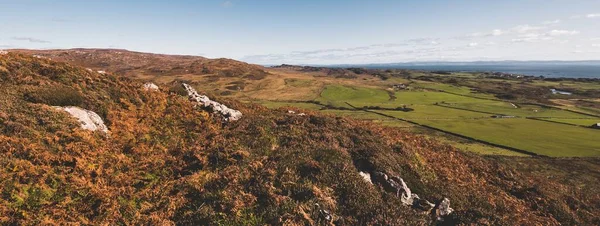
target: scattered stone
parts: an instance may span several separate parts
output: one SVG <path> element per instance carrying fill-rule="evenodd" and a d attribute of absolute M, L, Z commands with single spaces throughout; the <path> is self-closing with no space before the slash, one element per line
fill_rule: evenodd
<path fill-rule="evenodd" d="M 399 185 L 394 181 L 389 178 L 387 174 L 380 172 L 376 172 L 374 175 L 375 182 L 383 187 L 385 191 L 392 192 L 397 194 L 398 192 Z"/>
<path fill-rule="evenodd" d="M 450 215 L 453 211 L 452 207 L 451 209 L 450 206 L 450 201 L 448 198 L 444 198 L 437 206 L 437 207 L 435 210 L 435 215 L 437 220 L 439 221 L 443 221 L 446 216 Z"/>
<path fill-rule="evenodd" d="M 296 112 L 292 110 L 288 110 L 288 114 L 295 114 L 299 116 L 306 116 L 306 114 L 304 113 L 300 113 L 296 114 Z"/>
<path fill-rule="evenodd" d="M 397 191 L 398 192 L 402 191 L 402 194 L 400 195 L 402 203 L 408 206 L 413 206 L 415 202 L 415 200 L 418 200 L 419 198 L 417 194 L 413 194 L 406 184 L 402 178 L 396 177 L 394 178 L 398 180 L 399 180 L 402 187 L 402 188 Z"/>
<path fill-rule="evenodd" d="M 323 208 L 317 203 L 316 202 L 314 210 L 316 211 L 317 216 L 317 225 L 325 224 L 326 225 L 330 225 L 332 222 L 333 218 L 330 212 L 330 211 L 327 210 Z"/>
<path fill-rule="evenodd" d="M 143 85 L 144 90 L 149 91 L 158 91 L 159 89 L 159 88 L 156 84 L 149 82 Z"/>
<path fill-rule="evenodd" d="M 106 74 L 106 71 L 100 70 L 96 72 L 98 72 L 98 73 L 102 74 Z"/>
<path fill-rule="evenodd" d="M 371 184 L 373 184 L 372 180 L 371 179 L 371 175 L 368 173 L 360 171 L 359 174 L 365 181 Z"/>
<path fill-rule="evenodd" d="M 8 51 L 0 50 L 0 55 L 4 55 L 8 54 Z"/>
<path fill-rule="evenodd" d="M 225 119 L 227 121 L 234 121 L 239 120 L 242 116 L 242 112 L 232 109 L 231 109 L 224 105 L 215 101 L 210 100 L 207 96 L 198 94 L 196 90 L 188 84 L 182 83 L 182 84 L 188 93 L 189 100 L 196 102 L 203 107 L 210 109 L 215 113 L 221 114 Z"/>
<path fill-rule="evenodd" d="M 421 199 L 416 193 L 412 193 L 410 189 L 402 178 L 398 177 L 390 177 L 386 174 L 382 172 L 375 172 L 373 176 L 374 180 L 373 182 L 381 185 L 386 191 L 395 193 L 397 197 L 400 197 L 402 203 L 407 206 L 411 206 L 412 208 L 419 209 L 426 212 L 430 212 L 431 210 L 437 206 L 427 200 Z M 447 205 L 449 209 L 449 200 Z M 447 211 L 448 209 L 444 209 L 447 212 Z M 450 208 L 450 213 L 452 210 Z"/>
<path fill-rule="evenodd" d="M 427 200 L 424 199 L 420 199 L 418 196 L 414 198 L 413 208 L 415 208 L 421 210 L 425 212 L 430 212 L 435 206 L 436 205 L 432 203 Z"/>
<path fill-rule="evenodd" d="M 73 117 L 77 118 L 81 124 L 82 129 L 93 131 L 97 131 L 98 130 L 107 134 L 108 130 L 102 119 L 97 113 L 84 109 L 77 107 L 69 106 L 67 107 L 55 107 L 55 108 L 63 110 L 69 113 Z"/>

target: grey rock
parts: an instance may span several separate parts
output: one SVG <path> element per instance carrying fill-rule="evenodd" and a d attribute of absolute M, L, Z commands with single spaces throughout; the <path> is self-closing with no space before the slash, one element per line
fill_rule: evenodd
<path fill-rule="evenodd" d="M 159 88 L 156 84 L 149 82 L 143 85 L 144 90 L 149 91 L 158 91 L 159 89 Z"/>
<path fill-rule="evenodd" d="M 210 100 L 207 96 L 198 94 L 194 88 L 187 84 L 183 83 L 183 85 L 187 92 L 190 100 L 197 103 L 199 106 L 210 109 L 215 113 L 222 115 L 226 121 L 234 121 L 239 120 L 242 116 L 242 112 L 232 109 L 231 109 L 224 105 L 215 101 Z"/>
<path fill-rule="evenodd" d="M 57 109 L 63 110 L 69 113 L 72 117 L 77 118 L 81 125 L 82 129 L 93 131 L 100 131 L 104 133 L 108 133 L 108 128 L 104 123 L 101 117 L 95 112 L 84 109 L 77 107 L 69 106 L 67 107 L 54 107 Z"/>

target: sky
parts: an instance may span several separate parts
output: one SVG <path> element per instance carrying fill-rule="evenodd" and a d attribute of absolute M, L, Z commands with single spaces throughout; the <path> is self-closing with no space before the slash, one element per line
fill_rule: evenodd
<path fill-rule="evenodd" d="M 166 1 L 118 0 L 0 0 L 0 49 L 25 48 L 38 49 L 91 48 L 114 48 L 156 53 L 196 55 L 214 58 L 224 57 L 259 64 L 358 64 L 426 61 L 535 60 L 600 60 L 600 0 L 362 0 L 176 0 Z"/>

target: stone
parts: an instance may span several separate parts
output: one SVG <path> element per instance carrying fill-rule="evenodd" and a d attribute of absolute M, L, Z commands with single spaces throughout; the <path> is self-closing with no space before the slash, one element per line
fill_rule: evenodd
<path fill-rule="evenodd" d="M 0 55 L 4 55 L 8 54 L 8 51 L 0 50 Z"/>
<path fill-rule="evenodd" d="M 144 90 L 149 91 L 158 91 L 159 89 L 159 88 L 156 84 L 149 82 L 143 85 Z"/>
<path fill-rule="evenodd" d="M 402 187 L 398 189 L 398 193 L 401 192 L 403 192 L 398 196 L 400 196 L 402 203 L 408 206 L 413 206 L 415 201 L 415 199 L 419 199 L 419 198 L 417 194 L 413 194 L 406 184 L 403 179 L 398 177 L 394 177 L 394 179 L 399 180 L 400 184 Z"/>
<path fill-rule="evenodd" d="M 370 184 L 374 184 L 373 183 L 371 179 L 371 175 L 368 173 L 364 172 L 360 171 L 362 172 L 359 172 L 359 174 L 364 180 Z"/>
<path fill-rule="evenodd" d="M 450 207 L 450 201 L 448 198 L 444 198 L 437 206 L 437 207 L 435 210 L 435 215 L 437 220 L 439 221 L 443 221 L 445 217 L 451 214 L 454 210 L 451 208 Z"/>
<path fill-rule="evenodd" d="M 224 105 L 215 101 L 210 100 L 207 96 L 198 94 L 196 90 L 188 84 L 182 83 L 188 94 L 189 99 L 194 102 L 195 102 L 200 106 L 211 110 L 215 113 L 222 115 L 226 121 L 234 121 L 239 120 L 242 116 L 242 112 L 232 109 L 231 109 Z"/>
<path fill-rule="evenodd" d="M 415 198 L 414 196 L 413 208 L 418 209 L 422 211 L 427 212 L 431 211 L 435 206 L 436 205 L 432 203 L 427 200 L 423 199 L 420 199 L 417 195 Z"/>
<path fill-rule="evenodd" d="M 95 112 L 84 109 L 77 107 L 70 106 L 66 107 L 55 107 L 55 108 L 63 110 L 69 113 L 72 117 L 77 118 L 81 125 L 82 129 L 93 131 L 100 131 L 104 133 L 108 133 L 108 129 L 101 117 Z"/>

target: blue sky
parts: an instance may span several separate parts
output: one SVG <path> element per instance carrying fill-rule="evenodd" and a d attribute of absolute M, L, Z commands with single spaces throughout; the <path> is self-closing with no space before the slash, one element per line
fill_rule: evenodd
<path fill-rule="evenodd" d="M 600 60 L 600 0 L 513 0 L 495 1 L 473 0 L 425 0 L 415 1 L 389 0 L 381 1 L 329 0 L 253 0 L 156 1 L 126 0 L 83 1 L 67 0 L 0 0 L 0 49 L 21 48 L 47 49 L 54 48 L 119 48 L 145 52 L 198 55 L 214 58 L 223 57 L 263 64 L 295 63 L 300 64 L 376 63 L 418 61 L 528 60 Z"/>

